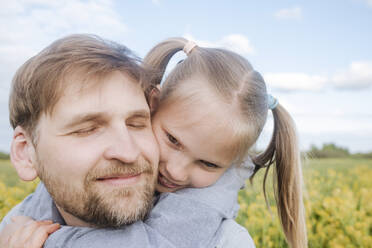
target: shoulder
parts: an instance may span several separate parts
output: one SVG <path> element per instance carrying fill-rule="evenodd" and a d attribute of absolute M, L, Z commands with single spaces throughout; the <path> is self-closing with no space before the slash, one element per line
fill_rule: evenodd
<path fill-rule="evenodd" d="M 232 219 L 227 219 L 223 221 L 221 226 L 220 235 L 216 248 L 254 248 L 255 246 L 253 240 L 246 229 L 242 226 Z"/>
<path fill-rule="evenodd" d="M 0 224 L 0 233 L 5 226 L 11 222 L 11 217 L 16 216 L 22 215 L 22 203 L 19 203 L 19 204 L 12 208 L 3 219 Z"/>
<path fill-rule="evenodd" d="M 27 209 L 35 209 L 36 203 L 37 203 L 39 199 L 35 199 L 35 193 L 31 193 L 33 194 L 28 195 L 25 199 L 10 210 L 3 219 L 0 224 L 0 231 L 8 224 L 11 222 L 11 217 L 15 216 L 26 215 L 31 217 L 35 217 L 27 213 Z M 37 189 L 41 187 L 39 186 L 38 186 Z"/>

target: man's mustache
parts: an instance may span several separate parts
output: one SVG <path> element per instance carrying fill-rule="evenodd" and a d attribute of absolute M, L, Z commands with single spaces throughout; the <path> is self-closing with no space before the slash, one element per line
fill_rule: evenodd
<path fill-rule="evenodd" d="M 95 168 L 87 174 L 86 178 L 86 182 L 88 182 L 106 178 L 122 176 L 132 176 L 137 175 L 143 173 L 151 175 L 154 174 L 154 169 L 152 165 L 142 157 L 141 157 L 134 163 L 125 163 L 118 160 L 114 160 L 105 165 L 98 167 L 100 168 Z"/>

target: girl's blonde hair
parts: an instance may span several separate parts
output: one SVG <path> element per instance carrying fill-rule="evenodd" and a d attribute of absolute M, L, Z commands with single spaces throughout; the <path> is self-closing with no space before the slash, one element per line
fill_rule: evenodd
<path fill-rule="evenodd" d="M 232 122 L 236 141 L 235 156 L 237 160 L 241 160 L 249 154 L 250 148 L 254 145 L 260 134 L 267 119 L 268 107 L 266 85 L 261 75 L 255 71 L 246 59 L 233 52 L 222 49 L 210 48 L 204 48 L 196 46 L 189 53 L 187 58 L 176 66 L 165 79 L 160 97 L 160 105 L 178 99 L 186 92 L 179 92 L 182 84 L 187 80 L 193 78 L 203 78 L 202 82 L 208 82 L 208 86 L 225 102 L 236 109 L 238 118 Z M 255 165 L 255 173 L 262 168 L 266 168 L 263 185 L 264 193 L 266 198 L 265 184 L 269 169 L 275 163 L 274 178 L 274 192 L 280 219 L 287 241 L 291 247 L 307 247 L 307 239 L 302 192 L 302 176 L 299 150 L 294 122 L 286 110 L 280 104 L 272 110 L 274 119 L 274 131 L 269 145 L 264 152 L 252 158 Z M 144 64 L 155 72 L 150 81 L 150 85 L 158 85 L 162 80 L 169 61 L 173 55 L 184 48 L 188 41 L 182 38 L 170 38 L 156 45 L 147 55 L 144 60 Z"/>

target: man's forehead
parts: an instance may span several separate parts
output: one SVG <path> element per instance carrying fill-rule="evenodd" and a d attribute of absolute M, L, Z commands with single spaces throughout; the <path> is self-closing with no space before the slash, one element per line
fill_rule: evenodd
<path fill-rule="evenodd" d="M 135 109 L 148 109 L 144 93 L 140 84 L 128 76 L 121 72 L 115 72 L 102 76 L 87 78 L 76 76 L 74 77 L 70 76 L 64 80 L 68 80 L 59 99 L 55 105 L 53 111 L 49 113 L 51 116 L 59 113 L 72 114 L 79 114 L 87 112 L 116 111 L 132 111 Z"/>
<path fill-rule="evenodd" d="M 100 90 L 105 86 L 106 82 L 112 80 L 113 77 L 115 80 L 119 81 L 124 85 L 128 84 L 136 87 L 140 87 L 140 82 L 132 77 L 128 74 L 124 72 L 119 70 L 106 72 L 91 72 L 84 69 L 80 69 L 66 75 L 62 80 L 62 92 L 61 96 L 64 96 L 72 94 L 76 95 L 89 93 L 89 91 Z"/>

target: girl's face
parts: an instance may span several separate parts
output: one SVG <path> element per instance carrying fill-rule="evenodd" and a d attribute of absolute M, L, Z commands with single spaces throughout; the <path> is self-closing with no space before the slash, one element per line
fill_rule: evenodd
<path fill-rule="evenodd" d="M 232 162 L 231 153 L 227 149 L 231 147 L 232 133 L 228 126 L 223 124 L 224 120 L 229 119 L 228 111 L 223 110 L 228 108 L 224 103 L 202 99 L 203 100 L 191 103 L 184 102 L 176 102 L 160 108 L 153 118 L 152 123 L 154 132 L 159 144 L 160 150 L 159 175 L 157 189 L 160 192 L 172 192 L 183 188 L 190 187 L 196 188 L 209 186 L 216 182 L 219 177 L 228 169 Z"/>

